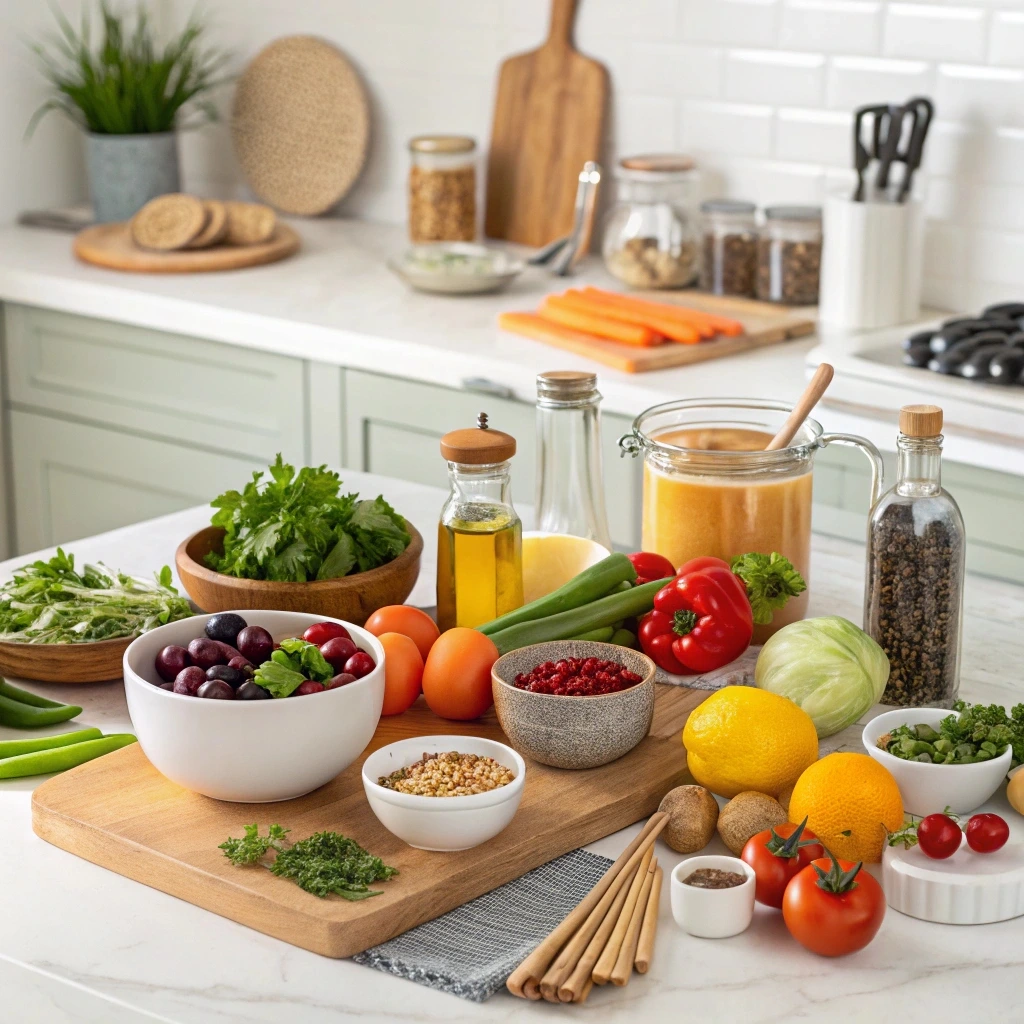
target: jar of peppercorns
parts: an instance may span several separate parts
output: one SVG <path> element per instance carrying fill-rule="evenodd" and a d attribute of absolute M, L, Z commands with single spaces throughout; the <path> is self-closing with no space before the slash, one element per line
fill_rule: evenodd
<path fill-rule="evenodd" d="M 822 243 L 822 211 L 820 207 L 808 206 L 775 206 L 766 208 L 764 225 L 758 240 L 757 277 L 757 298 L 768 301 L 796 305 L 814 305 L 818 299 Z"/>
<path fill-rule="evenodd" d="M 869 521 L 867 575 L 865 595 L 865 629 L 887 653 L 891 671 L 882 699 L 882 703 L 922 707 L 951 707 L 958 691 L 965 555 L 965 527 L 957 502 L 940 484 L 942 409 L 929 405 L 912 405 L 901 408 L 896 485 L 876 503 Z"/>
<path fill-rule="evenodd" d="M 701 203 L 702 225 L 702 251 L 701 288 L 718 295 L 754 296 L 755 292 L 755 277 L 757 264 L 756 205 L 746 200 L 710 199 Z"/>
<path fill-rule="evenodd" d="M 471 241 L 476 237 L 476 144 L 472 138 L 464 136 L 432 135 L 413 138 L 409 144 L 411 163 L 409 179 L 409 235 L 412 242 Z"/>

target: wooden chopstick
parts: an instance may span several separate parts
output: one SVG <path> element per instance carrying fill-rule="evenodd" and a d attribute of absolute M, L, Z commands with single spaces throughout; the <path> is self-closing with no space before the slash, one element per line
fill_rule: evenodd
<path fill-rule="evenodd" d="M 636 970 L 641 974 L 646 973 L 649 968 L 652 957 L 657 928 L 661 890 L 663 878 L 662 869 L 659 865 L 655 873 L 640 933 L 635 961 Z"/>
<path fill-rule="evenodd" d="M 610 978 L 626 935 L 627 930 L 639 897 L 653 854 L 653 844 L 648 849 L 640 863 L 640 868 L 634 878 L 621 913 L 614 929 L 591 974 L 596 985 L 605 985 Z"/>
<path fill-rule="evenodd" d="M 646 911 L 657 865 L 656 859 L 653 859 L 645 875 L 639 895 L 614 967 L 611 973 L 611 981 L 619 987 L 627 984 L 632 973 L 642 924 Z"/>

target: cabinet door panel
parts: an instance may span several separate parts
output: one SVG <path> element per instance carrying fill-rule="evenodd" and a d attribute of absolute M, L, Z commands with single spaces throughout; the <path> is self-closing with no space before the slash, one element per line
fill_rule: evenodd
<path fill-rule="evenodd" d="M 242 485 L 254 469 L 262 468 L 262 460 L 228 456 L 15 410 L 10 417 L 16 548 L 20 553 L 63 543 L 210 501 L 225 488 Z M 170 550 L 165 560 L 174 558 Z"/>

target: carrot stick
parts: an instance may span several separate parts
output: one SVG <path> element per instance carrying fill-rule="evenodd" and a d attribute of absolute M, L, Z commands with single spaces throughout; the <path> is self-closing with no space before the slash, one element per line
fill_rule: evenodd
<path fill-rule="evenodd" d="M 546 319 L 536 314 L 527 312 L 506 312 L 498 315 L 498 326 L 502 329 L 538 341 L 557 344 L 561 341 L 593 342 L 606 340 L 591 334 L 567 328 Z"/>
<path fill-rule="evenodd" d="M 624 295 L 619 296 L 588 287 L 583 291 L 578 293 L 580 297 L 604 311 L 615 309 L 626 315 L 644 317 L 653 316 L 678 325 L 689 331 L 695 331 L 701 340 L 713 337 L 717 329 L 699 316 L 690 317 L 691 310 L 680 307 L 670 307 L 670 313 L 664 312 L 666 304 L 654 303 Z"/>
<path fill-rule="evenodd" d="M 627 344 L 648 347 L 661 343 L 662 337 L 647 327 L 633 323 L 626 323 L 601 316 L 594 312 L 582 312 L 558 303 L 549 298 L 543 301 L 538 311 L 539 315 L 545 319 L 569 328 Z"/>
<path fill-rule="evenodd" d="M 733 336 L 744 333 L 743 325 L 735 320 L 676 305 L 651 301 L 591 287 L 587 287 L 583 290 L 585 296 L 599 302 L 609 305 L 648 311 L 696 325 L 702 323 L 722 333 Z"/>
<path fill-rule="evenodd" d="M 559 296 L 549 296 L 546 301 L 582 312 L 589 312 L 606 318 L 645 326 L 673 341 L 684 343 L 694 343 L 702 340 L 702 334 L 697 328 L 682 322 L 653 314 L 623 309 L 612 305 L 592 301 L 577 290 L 571 289 Z M 703 335 L 709 337 L 714 333 L 711 328 L 707 328 Z"/>

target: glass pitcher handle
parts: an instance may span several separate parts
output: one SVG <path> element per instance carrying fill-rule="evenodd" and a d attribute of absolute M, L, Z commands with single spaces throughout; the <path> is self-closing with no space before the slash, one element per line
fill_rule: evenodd
<path fill-rule="evenodd" d="M 867 439 L 858 435 L 842 433 L 827 433 L 821 435 L 818 441 L 818 447 L 824 448 L 829 444 L 837 444 L 855 447 L 861 450 L 871 463 L 872 469 L 872 474 L 870 508 L 873 508 L 882 493 L 884 474 L 884 466 L 882 457 L 878 449 Z"/>

